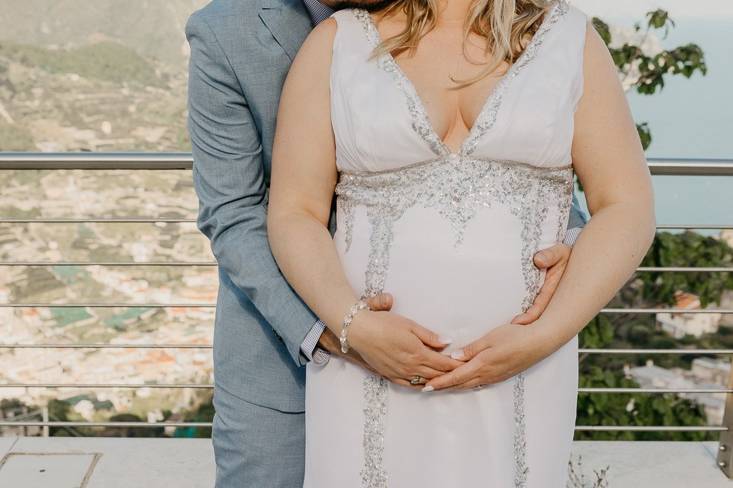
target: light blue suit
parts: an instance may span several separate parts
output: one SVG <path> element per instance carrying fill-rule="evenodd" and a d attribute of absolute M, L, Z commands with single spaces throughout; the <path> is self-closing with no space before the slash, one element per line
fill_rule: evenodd
<path fill-rule="evenodd" d="M 192 15 L 185 30 L 191 47 L 189 94 L 189 125 L 194 157 L 193 178 L 200 203 L 199 228 L 208 237 L 219 266 L 220 283 L 214 339 L 215 395 L 214 441 L 218 488 L 301 488 L 304 468 L 304 404 L 305 360 L 300 347 L 317 319 L 283 278 L 271 254 L 266 233 L 266 218 L 273 138 L 281 88 L 293 58 L 313 25 L 301 0 L 216 0 Z M 582 216 L 575 211 L 570 227 L 582 225 Z"/>

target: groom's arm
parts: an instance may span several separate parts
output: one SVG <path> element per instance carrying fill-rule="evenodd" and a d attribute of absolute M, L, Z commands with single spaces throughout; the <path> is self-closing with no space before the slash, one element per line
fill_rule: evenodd
<path fill-rule="evenodd" d="M 261 140 L 247 102 L 234 72 L 212 29 L 204 18 L 194 14 L 187 24 L 186 33 L 191 49 L 189 80 L 189 127 L 194 158 L 193 177 L 199 204 L 198 227 L 211 240 L 211 247 L 220 268 L 251 301 L 285 344 L 292 359 L 298 364 L 305 363 L 300 347 L 318 320 L 284 279 L 272 256 L 266 233 L 266 209 L 268 194 L 265 183 Z"/>
<path fill-rule="evenodd" d="M 567 229 L 567 232 L 563 241 L 567 245 L 572 247 L 577 240 L 583 228 L 586 224 L 588 219 L 585 214 L 581 209 L 575 193 L 573 193 L 572 202 Z"/>

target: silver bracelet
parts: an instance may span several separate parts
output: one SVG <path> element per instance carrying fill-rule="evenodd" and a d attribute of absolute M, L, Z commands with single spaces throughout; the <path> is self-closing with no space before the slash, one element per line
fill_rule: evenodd
<path fill-rule="evenodd" d="M 339 340 L 340 340 L 341 350 L 343 354 L 347 354 L 350 348 L 347 337 L 348 329 L 357 313 L 363 310 L 370 308 L 364 299 L 361 299 L 353 305 L 345 316 L 342 323 L 342 328 Z"/>

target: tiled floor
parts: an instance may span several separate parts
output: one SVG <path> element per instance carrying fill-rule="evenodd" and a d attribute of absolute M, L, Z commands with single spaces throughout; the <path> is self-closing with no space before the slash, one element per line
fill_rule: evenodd
<path fill-rule="evenodd" d="M 106 438 L 19 438 L 6 455 L 6 462 L 0 469 L 0 487 L 9 488 L 213 488 L 214 482 L 213 453 L 210 440 L 204 439 L 136 439 Z M 0 451 L 8 452 L 12 439 L 0 438 Z M 84 482 L 86 469 L 92 467 L 91 472 Z"/>
<path fill-rule="evenodd" d="M 205 439 L 38 438 L 0 438 L 0 457 L 4 455 L 4 464 L 0 465 L 0 488 L 213 488 L 214 474 L 213 453 L 210 441 Z M 574 460 L 582 456 L 582 470 L 590 488 L 595 477 L 594 472 L 609 466 L 608 479 L 610 488 L 733 488 L 733 484 L 717 469 L 715 462 L 717 443 L 641 442 L 577 442 L 574 449 Z"/>
<path fill-rule="evenodd" d="M 594 479 L 593 471 L 609 467 L 608 474 L 609 488 L 733 488 L 733 481 L 728 480 L 717 467 L 716 458 L 718 444 L 714 442 L 575 442 L 574 453 L 582 456 L 586 479 Z"/>

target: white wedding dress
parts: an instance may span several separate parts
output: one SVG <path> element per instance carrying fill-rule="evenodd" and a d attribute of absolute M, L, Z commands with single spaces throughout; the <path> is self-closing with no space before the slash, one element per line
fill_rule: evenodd
<path fill-rule="evenodd" d="M 572 190 L 571 149 L 574 111 L 582 92 L 582 71 L 586 15 L 562 1 L 552 6 L 527 48 L 494 89 L 459 152 L 453 154 L 435 132 L 415 88 L 390 55 L 369 59 L 381 38 L 369 13 L 358 9 L 336 12 L 338 27 L 334 43 L 331 80 L 332 112 L 339 172 L 336 246 L 348 279 L 356 292 L 371 295 L 385 289 L 396 296 L 394 311 L 454 340 L 449 352 L 476 339 L 529 307 L 544 279 L 532 262 L 534 252 L 564 239 Z M 423 393 L 394 385 L 336 357 L 324 366 L 309 364 L 307 371 L 305 488 L 565 488 L 575 417 L 577 386 L 577 341 L 576 337 L 549 357 L 509 380 L 474 391 Z"/>

